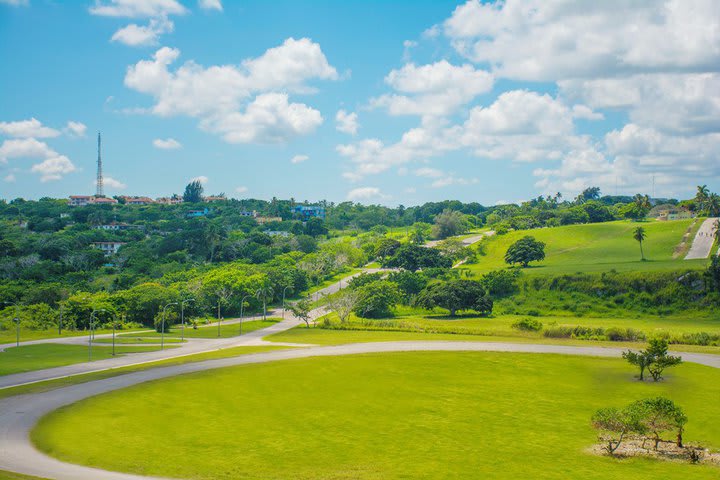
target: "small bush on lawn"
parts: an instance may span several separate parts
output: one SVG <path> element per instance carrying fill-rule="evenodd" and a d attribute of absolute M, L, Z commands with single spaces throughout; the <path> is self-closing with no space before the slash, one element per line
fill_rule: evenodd
<path fill-rule="evenodd" d="M 531 331 L 536 332 L 542 330 L 543 324 L 538 320 L 529 318 L 525 318 L 520 320 L 512 325 L 513 328 L 524 331 Z"/>

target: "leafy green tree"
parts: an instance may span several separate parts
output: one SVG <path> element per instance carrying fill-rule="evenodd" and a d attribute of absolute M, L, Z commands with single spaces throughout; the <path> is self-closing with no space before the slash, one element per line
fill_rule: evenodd
<path fill-rule="evenodd" d="M 633 238 L 637 241 L 639 242 L 641 253 L 641 260 L 643 261 L 645 260 L 643 248 L 643 242 L 646 238 L 645 228 L 641 227 L 636 227 L 633 233 Z"/>
<path fill-rule="evenodd" d="M 706 282 L 708 290 L 713 290 L 718 293 L 720 293 L 720 255 L 713 255 L 709 266 L 705 273 Z"/>
<path fill-rule="evenodd" d="M 386 267 L 395 268 L 400 268 L 414 272 L 420 269 L 431 268 L 450 268 L 452 265 L 452 260 L 442 255 L 439 250 L 412 244 L 405 244 L 398 248 L 393 256 L 385 260 L 382 264 Z"/>
<path fill-rule="evenodd" d="M 464 215 L 460 212 L 447 209 L 435 217 L 435 221 L 432 232 L 434 238 L 440 239 L 444 239 L 448 237 L 458 235 L 468 230 L 468 223 Z"/>
<path fill-rule="evenodd" d="M 657 338 L 653 338 L 646 349 L 635 352 L 629 350 L 622 353 L 623 357 L 631 364 L 637 366 L 640 370 L 639 380 L 644 380 L 644 372 L 647 370 L 655 382 L 662 380 L 662 374 L 666 368 L 680 364 L 682 361 L 680 357 L 668 355 L 668 344 L 665 339 Z"/>
<path fill-rule="evenodd" d="M 305 234 L 312 237 L 316 237 L 321 235 L 325 235 L 328 233 L 328 229 L 323 220 L 319 218 L 310 218 L 305 225 Z"/>
<path fill-rule="evenodd" d="M 495 270 L 483 275 L 480 279 L 480 281 L 488 293 L 493 296 L 498 297 L 509 295 L 517 291 L 517 280 L 521 273 L 519 270 L 503 269 L 505 270 Z"/>
<path fill-rule="evenodd" d="M 654 442 L 654 449 L 657 450 L 659 444 L 662 440 L 662 434 L 673 430 L 676 434 L 676 438 L 675 442 L 678 447 L 683 447 L 683 437 L 684 427 L 688 420 L 682 409 L 671 400 L 663 397 L 656 397 L 635 401 L 628 408 L 634 413 L 639 425 L 638 431 L 651 435 L 651 438 Z"/>
<path fill-rule="evenodd" d="M 612 455 L 619 448 L 626 436 L 638 432 L 641 428 L 639 416 L 636 411 L 628 409 L 620 409 L 611 407 L 597 410 L 591 418 L 591 422 L 594 428 L 600 431 L 600 438 L 606 442 L 605 450 Z"/>
<path fill-rule="evenodd" d="M 374 256 L 382 260 L 383 259 L 392 256 L 395 252 L 400 246 L 400 242 L 392 238 L 382 237 L 375 247 Z"/>
<path fill-rule="evenodd" d="M 472 309 L 484 314 L 492 312 L 492 302 L 486 295 L 485 290 L 480 282 L 472 280 L 462 279 L 454 279 L 456 280 L 442 281 L 428 285 L 418 296 L 416 300 L 416 305 L 422 308 L 431 309 L 438 307 L 449 310 L 450 316 L 455 316 L 458 310 L 468 310 Z"/>
<path fill-rule="evenodd" d="M 377 280 L 364 285 L 358 289 L 360 296 L 353 310 L 358 316 L 365 318 L 382 318 L 391 316 L 391 309 L 400 301 L 401 295 L 396 283 L 385 280 Z"/>
<path fill-rule="evenodd" d="M 342 324 L 346 323 L 350 315 L 361 298 L 361 294 L 358 289 L 345 288 L 339 292 L 329 296 L 327 301 L 327 305 L 330 310 L 338 315 L 339 320 Z"/>
<path fill-rule="evenodd" d="M 391 272 L 388 277 L 388 280 L 396 284 L 399 289 L 401 294 L 406 302 L 409 303 L 411 299 L 422 291 L 428 284 L 429 280 L 425 274 L 421 272 L 413 272 L 405 270 Z"/>
<path fill-rule="evenodd" d="M 312 320 L 311 314 L 312 308 L 312 301 L 308 298 L 304 298 L 288 306 L 295 317 L 301 320 L 305 323 L 308 329 Z"/>
<path fill-rule="evenodd" d="M 188 184 L 185 188 L 183 196 L 183 201 L 189 203 L 198 203 L 202 201 L 203 191 L 204 193 L 204 188 L 199 180 L 194 180 Z"/>
<path fill-rule="evenodd" d="M 545 257 L 545 243 L 538 241 L 533 236 L 525 236 L 511 245 L 508 249 L 505 255 L 505 262 L 509 264 L 521 264 L 523 268 L 527 267 L 531 261 L 542 261 Z"/>

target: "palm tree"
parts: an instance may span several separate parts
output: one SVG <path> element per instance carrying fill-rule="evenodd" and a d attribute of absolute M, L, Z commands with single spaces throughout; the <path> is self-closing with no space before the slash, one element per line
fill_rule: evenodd
<path fill-rule="evenodd" d="M 711 193 L 708 197 L 706 201 L 706 208 L 708 215 L 712 217 L 720 215 L 720 195 L 715 193 Z"/>
<path fill-rule="evenodd" d="M 266 320 L 266 308 L 268 296 L 272 300 L 274 293 L 269 286 L 265 286 L 258 289 L 256 293 L 256 297 L 258 300 L 262 300 L 263 304 L 263 320 Z"/>
<path fill-rule="evenodd" d="M 701 186 L 697 186 L 697 190 L 695 198 L 697 205 L 697 210 L 704 210 L 710 195 L 709 189 L 706 184 Z"/>
<path fill-rule="evenodd" d="M 641 260 L 643 261 L 645 260 L 644 255 L 642 243 L 646 239 L 646 235 L 645 231 L 643 227 L 638 227 L 634 230 L 633 237 L 634 239 L 639 242 L 640 246 L 641 254 Z"/>

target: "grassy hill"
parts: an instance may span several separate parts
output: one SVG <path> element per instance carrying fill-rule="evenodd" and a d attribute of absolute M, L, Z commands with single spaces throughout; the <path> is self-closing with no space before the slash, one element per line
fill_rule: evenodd
<path fill-rule="evenodd" d="M 486 255 L 479 257 L 478 262 L 467 266 L 473 273 L 480 274 L 507 266 L 504 261 L 504 255 L 510 245 L 525 235 L 530 235 L 546 243 L 546 260 L 524 270 L 528 274 L 551 273 L 598 272 L 610 270 L 625 271 L 643 270 L 648 271 L 687 268 L 702 268 L 707 264 L 706 260 L 684 261 L 682 255 L 673 258 L 675 249 L 681 242 L 684 234 L 689 230 L 691 240 L 701 222 L 693 224 L 693 220 L 655 221 L 644 222 L 618 221 L 595 224 L 586 224 L 518 231 L 494 237 L 486 240 Z M 647 238 L 643 245 L 647 261 L 641 261 L 638 242 L 633 239 L 633 230 L 640 225 L 646 230 Z"/>

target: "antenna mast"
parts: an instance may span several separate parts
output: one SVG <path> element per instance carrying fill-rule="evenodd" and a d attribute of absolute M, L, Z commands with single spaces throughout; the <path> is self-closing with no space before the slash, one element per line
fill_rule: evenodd
<path fill-rule="evenodd" d="M 101 148 L 101 134 L 102 133 L 98 132 L 98 153 L 97 166 L 96 189 L 96 197 L 104 197 L 104 187 L 102 167 Z"/>

